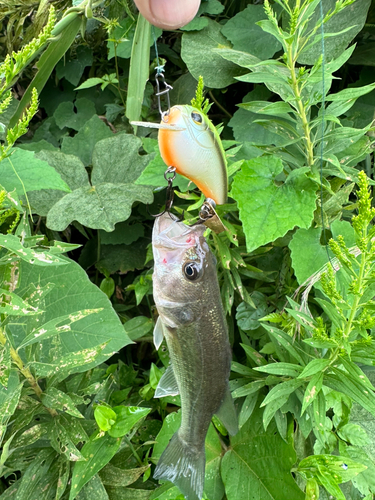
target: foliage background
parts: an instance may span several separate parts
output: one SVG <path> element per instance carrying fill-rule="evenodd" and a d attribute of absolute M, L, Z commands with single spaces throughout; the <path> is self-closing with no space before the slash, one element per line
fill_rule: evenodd
<path fill-rule="evenodd" d="M 374 395 L 373 280 L 372 214 L 363 178 L 360 219 L 351 223 L 359 205 L 354 194 L 359 171 L 365 171 L 373 186 L 372 146 L 374 110 L 374 3 L 369 0 L 347 2 L 319 1 L 274 3 L 274 19 L 265 6 L 245 0 L 203 0 L 196 18 L 181 30 L 166 32 L 149 27 L 126 0 L 100 2 L 26 1 L 0 4 L 2 100 L 10 99 L 6 90 L 11 87 L 13 97 L 1 116 L 0 208 L 1 350 L 0 365 L 1 499 L 163 500 L 180 498 L 176 487 L 154 482 L 151 470 L 179 423 L 178 398 L 153 399 L 153 394 L 169 360 L 164 344 L 157 353 L 151 343 L 155 312 L 152 299 L 152 255 L 150 246 L 153 217 L 165 202 L 164 164 L 158 152 L 155 130 L 131 127 L 129 120 L 159 121 L 154 76 L 157 63 L 154 39 L 165 68 L 166 81 L 173 85 L 171 104 L 189 103 L 194 96 L 199 76 L 203 76 L 211 106 L 210 118 L 222 131 L 231 188 L 228 204 L 217 209 L 229 231 L 220 235 L 209 234 L 209 242 L 218 259 L 218 273 L 233 351 L 231 386 L 239 413 L 240 433 L 231 440 L 217 418 L 208 432 L 205 495 L 208 500 L 325 499 L 370 500 L 375 492 Z M 175 211 L 195 221 L 203 197 L 184 178 L 177 178 Z M 330 267 L 308 295 L 294 297 L 295 290 L 330 260 L 335 270 L 342 268 L 336 277 Z M 35 39 L 47 22 L 50 4 L 57 11 L 45 39 Z M 32 98 L 35 107 L 22 126 L 17 125 Z M 6 55 L 21 51 L 10 69 Z M 39 94 L 39 111 L 31 91 L 34 86 Z M 315 43 L 303 48 L 307 32 Z M 322 17 L 325 59 L 322 66 Z M 332 236 L 339 245 L 324 245 Z M 360 247 L 354 257 L 346 248 Z"/>

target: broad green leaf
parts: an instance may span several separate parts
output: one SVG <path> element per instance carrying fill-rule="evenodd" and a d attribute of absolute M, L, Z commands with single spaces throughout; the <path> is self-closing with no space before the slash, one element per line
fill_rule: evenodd
<path fill-rule="evenodd" d="M 140 419 L 146 417 L 151 410 L 151 408 L 144 408 L 133 406 L 118 406 L 113 408 L 113 410 L 117 416 L 115 422 L 112 426 L 108 431 L 108 433 L 111 437 L 116 438 L 122 437 L 128 433 Z"/>
<path fill-rule="evenodd" d="M 117 467 L 109 463 L 99 472 L 99 476 L 103 484 L 106 485 L 116 487 L 125 487 L 135 482 L 150 466 L 149 464 L 145 466 L 132 469 L 125 469 Z"/>
<path fill-rule="evenodd" d="M 84 418 L 82 414 L 76 409 L 76 406 L 72 400 L 68 395 L 61 391 L 53 387 L 49 387 L 43 394 L 41 399 L 43 403 L 46 407 L 57 409 L 65 412 L 69 414 L 78 418 Z"/>
<path fill-rule="evenodd" d="M 211 50 L 223 46 L 228 46 L 228 42 L 221 33 L 221 25 L 210 19 L 209 19 L 208 24 L 205 28 L 199 31 L 184 32 L 182 37 L 181 56 L 191 73 L 197 81 L 200 75 L 204 78 L 205 85 L 212 88 L 223 88 L 235 82 L 234 77 L 243 74 L 243 70 L 234 64 L 225 60 Z"/>
<path fill-rule="evenodd" d="M 304 368 L 302 372 L 298 377 L 299 378 L 306 378 L 316 374 L 316 373 L 323 372 L 326 367 L 330 364 L 330 360 L 328 359 L 322 359 L 318 358 L 320 359 L 315 359 L 308 363 L 308 365 Z"/>
<path fill-rule="evenodd" d="M 224 492 L 223 484 L 219 474 L 222 450 L 219 437 L 212 424 L 211 424 L 208 431 L 205 442 L 206 456 L 205 485 L 204 491 L 210 500 L 221 500 Z M 152 461 L 156 463 L 164 450 L 173 434 L 178 430 L 181 422 L 181 410 L 168 415 L 164 421 L 163 426 L 156 438 L 156 443 L 153 448 Z M 162 498 L 170 498 L 174 500 L 175 496 Z M 159 497 L 152 496 L 156 499 Z"/>
<path fill-rule="evenodd" d="M 291 377 L 298 377 L 302 370 L 302 366 L 290 363 L 278 362 L 277 363 L 273 363 L 263 366 L 259 367 L 255 367 L 254 370 L 267 373 L 274 375 L 286 376 Z"/>
<path fill-rule="evenodd" d="M 56 452 L 50 448 L 42 449 L 35 457 L 29 465 L 22 477 L 20 485 L 15 496 L 15 500 L 31 499 L 35 500 L 38 498 L 45 500 L 52 497 L 47 496 L 45 491 L 43 491 L 44 487 L 46 486 L 45 481 L 47 479 L 47 489 L 52 478 L 49 477 L 50 468 L 53 462 L 56 458 Z"/>
<path fill-rule="evenodd" d="M 366 386 L 360 384 L 353 379 L 350 374 L 347 374 L 341 370 L 337 369 L 334 369 L 334 373 L 326 375 L 324 381 L 327 386 L 350 397 L 373 415 L 375 415 L 375 397 L 373 392 L 368 390 Z"/>
<path fill-rule="evenodd" d="M 64 137 L 62 142 L 61 149 L 62 153 L 78 156 L 85 166 L 92 164 L 92 156 L 94 148 L 97 142 L 108 137 L 113 137 L 113 133 L 111 131 L 97 115 L 93 115 L 83 126 L 74 137 Z"/>
<path fill-rule="evenodd" d="M 3 235 L 0 234 L 0 246 L 8 250 L 24 261 L 37 266 L 47 267 L 63 266 L 67 263 L 66 259 L 55 254 L 52 254 L 47 251 L 41 251 L 23 246 L 19 237 L 11 234 Z M 10 261 L 14 258 L 9 256 L 8 260 Z"/>
<path fill-rule="evenodd" d="M 54 319 L 46 323 L 35 329 L 28 335 L 25 338 L 17 348 L 20 349 L 32 344 L 39 342 L 51 337 L 72 329 L 70 325 L 92 314 L 96 314 L 101 313 L 103 309 L 99 308 L 100 309 L 88 309 L 74 312 Z"/>
<path fill-rule="evenodd" d="M 16 189 L 19 196 L 23 195 L 26 192 L 44 189 L 55 189 L 70 193 L 70 188 L 63 180 L 57 171 L 49 166 L 46 162 L 39 159 L 35 156 L 34 152 L 23 150 L 15 147 L 11 156 L 0 162 L 0 171 L 1 185 L 8 191 L 12 191 Z"/>
<path fill-rule="evenodd" d="M 281 44 L 271 35 L 262 30 L 256 23 L 263 19 L 268 19 L 262 5 L 255 5 L 249 4 L 247 8 L 241 11 L 229 20 L 224 26 L 221 31 L 224 36 L 233 43 L 233 49 L 240 51 L 246 51 L 263 60 L 271 58 L 277 51 L 281 49 Z"/>
<path fill-rule="evenodd" d="M 78 310 L 83 310 L 89 306 L 93 309 L 103 309 L 99 314 L 89 315 L 72 324 L 69 329 L 52 338 L 44 340 L 39 347 L 38 353 L 39 363 L 57 364 L 60 358 L 90 348 L 94 354 L 92 358 L 87 357 L 87 364 L 70 367 L 71 373 L 84 371 L 101 363 L 114 353 L 130 342 L 118 317 L 105 294 L 90 281 L 85 271 L 76 263 L 64 257 L 65 266 L 41 267 L 22 262 L 20 266 L 20 274 L 22 278 L 15 292 L 22 297 L 28 291 L 30 284 L 36 283 L 42 288 L 49 284 L 54 285 L 45 296 L 42 322 L 47 323 L 60 317 L 75 313 Z M 22 317 L 22 321 L 7 325 L 17 346 L 22 343 L 25 338 L 35 326 L 32 317 Z M 106 342 L 106 346 L 98 356 L 95 355 L 97 346 Z"/>
<path fill-rule="evenodd" d="M 92 169 L 91 184 L 96 185 L 103 183 L 109 183 L 118 184 L 127 183 L 131 184 L 139 177 L 146 166 L 153 156 L 148 155 L 139 156 L 139 151 L 142 146 L 141 140 L 134 135 L 122 133 L 119 133 L 111 137 L 100 140 L 95 145 L 92 158 L 93 170 Z"/>
<path fill-rule="evenodd" d="M 59 151 L 49 151 L 43 150 L 35 155 L 37 158 L 46 162 L 57 172 L 66 183 L 72 191 L 79 188 L 90 185 L 87 172 L 83 164 L 77 156 L 67 155 Z M 43 189 L 38 191 L 33 191 L 28 194 L 29 200 L 32 208 L 38 215 L 47 216 L 48 212 L 57 201 L 67 194 L 60 190 Z"/>
<path fill-rule="evenodd" d="M 1 306 L 0 310 L 2 314 L 22 316 L 39 314 L 43 312 L 32 306 L 28 302 L 23 300 L 18 295 L 8 291 L 0 288 L 0 301 Z"/>
<path fill-rule="evenodd" d="M 140 223 L 129 223 L 128 221 L 116 224 L 114 232 L 108 232 L 101 230 L 99 231 L 100 237 L 100 241 L 102 245 L 113 245 L 122 244 L 129 245 L 138 240 L 139 238 L 144 236 L 144 226 Z"/>
<path fill-rule="evenodd" d="M 112 274 L 119 270 L 124 273 L 130 270 L 139 269 L 143 269 L 145 264 L 146 256 L 146 247 L 148 243 L 147 239 L 142 239 L 131 245 L 103 245 L 101 249 L 101 257 L 100 261 L 96 263 L 96 267 L 104 274 Z"/>
<path fill-rule="evenodd" d="M 56 72 L 57 76 L 60 80 L 64 78 L 76 87 L 84 71 L 85 67 L 93 65 L 93 53 L 92 49 L 87 46 L 83 45 L 78 45 L 74 51 L 70 51 L 70 54 L 58 63 L 56 68 Z M 72 58 L 72 53 L 74 55 Z"/>
<path fill-rule="evenodd" d="M 81 90 L 91 88 L 103 83 L 103 79 L 101 78 L 90 78 L 74 89 L 77 90 Z"/>
<path fill-rule="evenodd" d="M 283 171 L 283 166 L 279 158 L 268 156 L 250 160 L 244 163 L 234 180 L 231 194 L 238 204 L 246 238 L 248 252 L 277 238 L 285 235 L 287 231 L 292 229 L 296 226 L 307 228 L 311 223 L 316 204 L 316 186 L 306 175 L 304 169 L 293 170 L 282 185 L 275 185 L 276 177 Z"/>
<path fill-rule="evenodd" d="M 349 5 L 339 13 L 333 16 L 328 22 L 324 24 L 324 31 L 326 34 L 339 32 L 345 27 L 351 27 L 353 28 L 338 36 L 325 39 L 324 46 L 326 60 L 330 60 L 338 56 L 349 44 L 359 32 L 362 28 L 366 20 L 368 10 L 372 0 L 358 0 L 354 3 Z M 321 55 L 321 41 L 301 53 L 298 58 L 298 63 L 302 64 L 313 65 Z M 321 15 L 320 8 L 317 6 L 312 16 L 307 24 L 307 32 L 314 28 L 321 19 Z M 322 5 L 324 16 L 331 9 L 335 8 L 335 0 L 326 0 Z M 320 30 L 318 30 L 317 37 L 321 37 Z"/>
<path fill-rule="evenodd" d="M 370 443 L 369 437 L 364 429 L 360 425 L 352 424 L 354 423 L 349 423 L 340 428 L 337 432 L 341 439 L 353 445 L 358 446 L 366 446 Z"/>
<path fill-rule="evenodd" d="M 7 387 L 0 386 L 0 426 L 7 425 L 8 421 L 15 411 L 19 402 L 24 381 L 19 382 L 18 370 L 14 369 L 11 369 L 9 374 Z M 0 431 L 0 445 L 5 433 Z M 6 427 L 3 430 L 5 431 Z"/>
<path fill-rule="evenodd" d="M 139 13 L 133 41 L 130 64 L 127 91 L 127 96 L 125 113 L 129 121 L 138 120 L 140 116 L 144 97 L 144 90 L 149 77 L 150 44 L 149 43 L 151 32 L 151 24 Z"/>
<path fill-rule="evenodd" d="M 72 429 L 69 422 L 65 419 L 63 415 L 54 418 L 49 430 L 48 436 L 54 449 L 68 460 L 73 462 L 80 461 L 85 461 L 85 459 L 75 445 L 81 440 L 82 442 L 84 438 L 78 439 L 75 437 L 73 433 L 75 429 Z"/>
<path fill-rule="evenodd" d="M 110 497 L 99 476 L 97 474 L 89 480 L 81 490 L 77 496 L 75 500 L 110 500 Z"/>
<path fill-rule="evenodd" d="M 13 442 L 13 448 L 18 448 L 31 445 L 37 441 L 49 431 L 48 425 L 46 422 L 41 424 L 37 424 L 30 427 L 20 434 L 17 437 Z"/>
<path fill-rule="evenodd" d="M 235 437 L 231 437 L 231 447 L 222 458 L 221 472 L 228 500 L 249 500 L 253 499 L 266 500 L 304 500 L 304 495 L 292 477 L 290 471 L 296 460 L 296 455 L 292 445 L 286 443 L 277 433 L 275 424 L 271 423 L 266 433 L 263 428 L 262 411 L 257 409 Z"/>
<path fill-rule="evenodd" d="M 95 408 L 94 412 L 94 416 L 97 424 L 101 431 L 108 431 L 113 426 L 116 421 L 117 415 L 113 410 L 113 409 L 107 406 L 101 405 Z"/>
<path fill-rule="evenodd" d="M 119 449 L 121 442 L 121 438 L 113 438 L 106 434 L 103 436 L 99 437 L 98 433 L 94 433 L 81 449 L 81 454 L 86 458 L 85 462 L 80 461 L 75 463 L 73 470 L 69 500 L 73 500 L 87 482 L 109 462 Z"/>
<path fill-rule="evenodd" d="M 299 283 L 301 284 L 316 272 L 322 269 L 324 265 L 328 262 L 327 249 L 320 243 L 321 237 L 321 228 L 310 228 L 308 229 L 298 229 L 295 233 L 289 245 L 291 252 L 292 261 L 294 270 Z M 353 229 L 349 222 L 336 220 L 331 224 L 330 228 L 334 239 L 339 235 L 343 236 L 346 244 L 349 248 L 355 245 L 355 234 Z M 328 250 L 331 259 L 334 255 Z"/>
<path fill-rule="evenodd" d="M 337 485 L 350 480 L 365 469 L 365 466 L 354 461 L 349 458 L 335 455 L 312 455 L 302 460 L 299 464 L 298 471 L 303 473 L 307 477 L 312 477 L 317 472 L 325 472 L 331 475 L 332 478 Z"/>
<path fill-rule="evenodd" d="M 60 103 L 54 114 L 54 117 L 57 125 L 61 130 L 65 127 L 71 128 L 74 130 L 79 131 L 92 116 L 96 114 L 96 111 L 94 103 L 86 98 L 79 98 L 74 103 L 71 101 L 67 101 Z"/>
<path fill-rule="evenodd" d="M 58 231 L 63 231 L 72 221 L 76 220 L 87 227 L 109 231 L 113 231 L 116 223 L 128 219 L 131 213 L 131 207 L 135 201 L 140 201 L 144 203 L 151 203 L 153 200 L 153 195 L 150 188 L 143 186 L 136 186 L 132 184 L 122 184 L 102 183 L 95 186 L 77 189 L 68 195 L 62 198 L 52 207 L 47 216 L 47 226 L 52 229 Z"/>
<path fill-rule="evenodd" d="M 279 115 L 284 116 L 289 113 L 293 112 L 293 110 L 288 103 L 281 101 L 274 102 L 260 101 L 253 101 L 251 102 L 245 102 L 239 105 L 239 107 L 258 114 L 264 114 L 273 116 L 277 116 Z"/>

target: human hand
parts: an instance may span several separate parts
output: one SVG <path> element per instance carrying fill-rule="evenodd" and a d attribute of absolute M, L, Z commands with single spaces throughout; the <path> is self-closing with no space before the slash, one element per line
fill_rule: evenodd
<path fill-rule="evenodd" d="M 137 7 L 142 15 L 153 25 L 163 29 L 170 30 L 176 29 L 185 25 L 193 19 L 197 12 L 200 4 L 200 0 L 134 0 Z"/>

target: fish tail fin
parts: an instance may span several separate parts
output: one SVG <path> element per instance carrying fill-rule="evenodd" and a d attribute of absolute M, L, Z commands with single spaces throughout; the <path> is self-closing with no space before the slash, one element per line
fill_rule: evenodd
<path fill-rule="evenodd" d="M 169 480 L 179 488 L 187 500 L 201 500 L 203 495 L 204 480 L 205 472 L 205 452 L 204 445 L 200 451 L 194 450 L 184 441 L 180 437 L 177 431 L 172 437 L 167 447 L 164 451 L 160 458 L 154 473 L 154 478 Z"/>

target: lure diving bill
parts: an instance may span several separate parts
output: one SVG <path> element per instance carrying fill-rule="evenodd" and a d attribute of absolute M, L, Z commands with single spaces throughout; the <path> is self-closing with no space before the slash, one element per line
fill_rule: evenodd
<path fill-rule="evenodd" d="M 154 478 L 168 480 L 177 485 L 187 500 L 201 500 L 203 494 L 205 467 L 205 438 L 213 415 L 217 414 L 231 435 L 238 431 L 237 417 L 228 383 L 231 359 L 231 352 L 216 270 L 215 259 L 203 235 L 206 227 L 201 224 L 189 227 L 175 219 L 173 215 L 166 213 L 155 220 L 152 239 L 154 259 L 154 272 L 153 276 L 154 298 L 159 316 L 154 332 L 154 342 L 158 349 L 164 336 L 169 349 L 171 364 L 162 377 L 156 390 L 155 397 L 181 394 L 182 419 L 180 428 L 173 436 L 160 458 L 154 473 Z"/>

